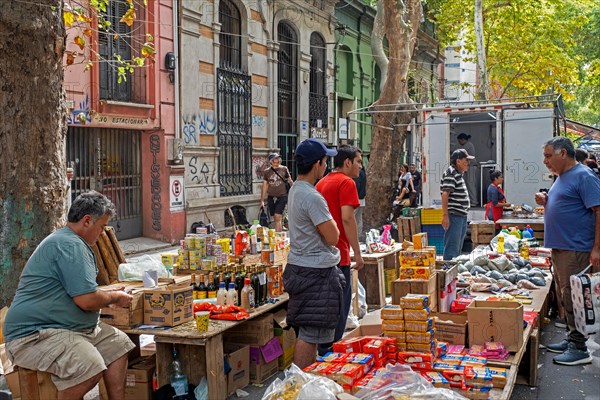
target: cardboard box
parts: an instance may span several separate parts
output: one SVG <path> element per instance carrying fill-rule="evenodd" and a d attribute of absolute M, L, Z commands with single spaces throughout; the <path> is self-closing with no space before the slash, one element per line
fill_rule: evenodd
<path fill-rule="evenodd" d="M 126 400 L 152 400 L 152 379 L 154 371 L 156 367 L 156 361 L 154 356 L 133 360 L 127 370 L 126 374 L 125 397 Z"/>
<path fill-rule="evenodd" d="M 262 383 L 277 372 L 279 366 L 278 357 L 283 354 L 277 338 L 273 338 L 264 346 L 258 347 L 250 346 L 250 383 Z"/>
<path fill-rule="evenodd" d="M 131 293 L 133 297 L 131 304 L 127 307 L 120 307 L 113 305 L 102 309 L 100 313 L 100 319 L 104 322 L 115 327 L 122 329 L 130 329 L 144 322 L 144 290 L 140 288 L 138 289 L 134 289 Z"/>
<path fill-rule="evenodd" d="M 166 326 L 176 326 L 189 321 L 193 319 L 192 307 L 193 302 L 191 285 L 169 285 L 152 289 L 146 289 L 143 296 L 144 300 L 144 324 Z"/>
<path fill-rule="evenodd" d="M 511 301 L 497 301 L 475 300 L 467 307 L 467 311 L 469 330 L 469 342 L 471 345 L 478 344 L 482 345 L 488 341 L 497 341 L 502 342 L 507 349 L 512 352 L 517 352 L 523 344 L 523 307 L 520 303 Z"/>
<path fill-rule="evenodd" d="M 433 294 L 433 297 L 437 297 L 437 277 L 435 272 L 428 280 L 408 279 L 399 279 L 392 282 L 392 304 L 400 304 L 399 299 L 410 293 L 415 294 Z"/>
<path fill-rule="evenodd" d="M 250 347 L 247 345 L 240 344 L 224 343 L 224 351 L 226 359 L 231 369 L 227 375 L 227 390 L 228 394 L 232 394 L 236 389 L 242 389 L 248 385 L 250 381 Z"/>
<path fill-rule="evenodd" d="M 273 338 L 273 313 L 265 313 L 264 315 L 244 322 L 229 329 L 225 332 L 225 340 L 234 343 L 246 344 L 257 347 L 265 345 L 268 342 Z"/>
<path fill-rule="evenodd" d="M 361 324 L 356 328 L 351 331 L 346 333 L 342 338 L 348 338 L 364 336 L 381 336 L 383 333 L 382 327 L 381 312 L 381 308 L 365 315 L 361 321 Z"/>
<path fill-rule="evenodd" d="M 0 362 L 2 366 L 2 371 L 5 378 L 7 382 L 8 387 L 12 394 L 12 398 L 16 400 L 21 398 L 19 377 L 18 372 L 14 371 L 14 367 L 7 355 L 4 342 L 0 346 Z"/>
<path fill-rule="evenodd" d="M 468 346 L 468 326 L 466 313 L 444 313 L 431 313 L 435 321 L 435 337 L 437 340 L 446 342 L 453 344 Z"/>

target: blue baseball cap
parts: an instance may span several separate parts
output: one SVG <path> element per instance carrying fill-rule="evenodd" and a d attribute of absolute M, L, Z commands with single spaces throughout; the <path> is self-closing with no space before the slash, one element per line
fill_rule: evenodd
<path fill-rule="evenodd" d="M 295 151 L 295 156 L 298 163 L 305 166 L 309 166 L 321 159 L 325 156 L 333 156 L 337 155 L 337 151 L 333 149 L 328 149 L 322 142 L 317 139 L 313 138 L 309 138 L 301 142 L 297 147 Z"/>

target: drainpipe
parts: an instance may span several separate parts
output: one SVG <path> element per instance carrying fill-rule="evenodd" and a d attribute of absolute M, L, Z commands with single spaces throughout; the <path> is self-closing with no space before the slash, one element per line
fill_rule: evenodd
<path fill-rule="evenodd" d="M 174 74 L 175 79 L 174 86 L 175 91 L 174 102 L 174 110 L 175 116 L 174 121 L 175 139 L 181 139 L 180 124 L 180 82 L 179 75 L 181 72 L 179 61 L 179 28 L 178 19 L 180 12 L 180 5 L 179 0 L 173 0 L 173 6 L 172 10 L 173 18 L 173 24 L 174 46 L 173 50 L 176 62 L 176 70 Z"/>

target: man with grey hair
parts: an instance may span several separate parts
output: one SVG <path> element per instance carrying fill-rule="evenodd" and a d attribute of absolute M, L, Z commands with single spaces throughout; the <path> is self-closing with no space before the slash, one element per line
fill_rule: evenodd
<path fill-rule="evenodd" d="M 543 151 L 545 165 L 557 178 L 548 193 L 539 193 L 535 195 L 536 203 L 545 207 L 544 218 L 544 245 L 552 249 L 552 259 L 555 278 L 560 289 L 568 330 L 568 339 L 546 346 L 549 352 L 562 353 L 553 359 L 555 363 L 565 365 L 577 365 L 591 363 L 593 359 L 587 350 L 585 335 L 576 329 L 571 295 L 570 276 L 580 273 L 591 263 L 593 272 L 600 272 L 600 182 L 589 168 L 576 161 L 573 143 L 568 138 L 559 136 L 546 142 Z"/>
<path fill-rule="evenodd" d="M 95 256 L 90 246 L 94 244 L 115 212 L 113 204 L 103 195 L 93 190 L 77 197 L 69 208 L 67 225 L 48 236 L 41 242 L 27 262 L 20 277 L 18 288 L 5 320 L 4 331 L 8 356 L 16 366 L 51 373 L 53 381 L 58 391 L 58 399 L 82 398 L 103 376 L 110 399 L 123 399 L 128 353 L 135 346 L 124 333 L 98 320 L 100 309 L 112 305 L 128 307 L 133 297 L 120 290 L 107 291 L 99 289 L 96 281 L 97 269 Z"/>

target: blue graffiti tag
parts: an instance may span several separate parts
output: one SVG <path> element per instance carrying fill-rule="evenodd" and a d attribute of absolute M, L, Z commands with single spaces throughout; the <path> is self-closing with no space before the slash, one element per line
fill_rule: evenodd
<path fill-rule="evenodd" d="M 198 142 L 198 135 L 214 135 L 216 131 L 216 123 L 214 113 L 213 111 L 201 111 L 199 114 L 184 116 L 183 121 L 182 133 L 183 133 L 185 145 L 190 143 L 197 144 Z"/>
<path fill-rule="evenodd" d="M 85 100 L 79 103 L 79 109 L 74 109 L 68 114 L 67 119 L 67 123 L 73 125 L 77 125 L 84 124 L 92 120 L 89 107 L 89 99 L 87 94 Z"/>

